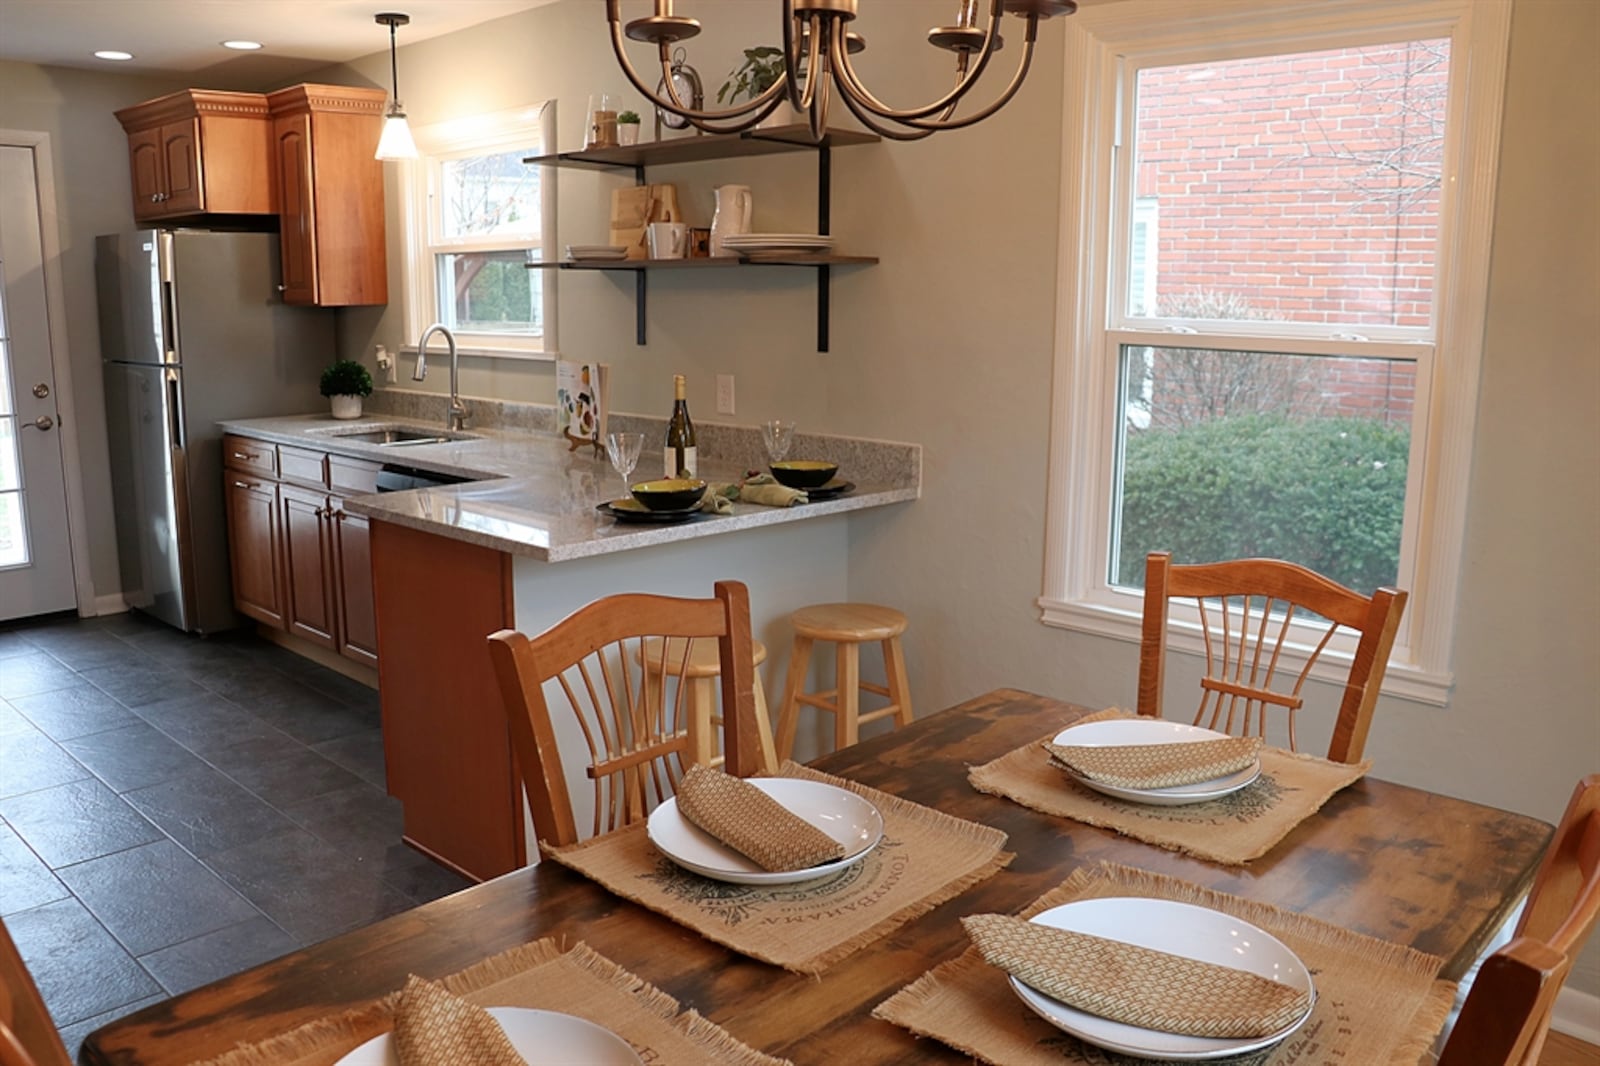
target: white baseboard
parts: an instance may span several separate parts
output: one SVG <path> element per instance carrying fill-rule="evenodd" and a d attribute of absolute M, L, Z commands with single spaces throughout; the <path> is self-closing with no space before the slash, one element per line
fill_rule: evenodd
<path fill-rule="evenodd" d="M 1559 993 L 1552 1012 L 1551 1029 L 1592 1044 L 1600 1044 L 1600 996 L 1578 991 L 1570 987 L 1564 987 Z"/>
<path fill-rule="evenodd" d="M 121 593 L 99 596 L 93 601 L 93 616 L 100 616 L 127 612 L 129 608 Z"/>

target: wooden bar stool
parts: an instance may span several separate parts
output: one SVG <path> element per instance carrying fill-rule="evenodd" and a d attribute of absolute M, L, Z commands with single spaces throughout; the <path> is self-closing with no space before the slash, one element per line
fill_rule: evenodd
<path fill-rule="evenodd" d="M 838 603 L 808 606 L 795 611 L 790 617 L 795 633 L 779 720 L 779 750 L 783 758 L 791 757 L 800 705 L 809 705 L 834 715 L 836 748 L 842 749 L 859 741 L 859 724 L 894 715 L 898 726 L 912 722 L 912 708 L 900 636 L 909 625 L 905 614 L 892 608 L 865 603 Z M 814 641 L 836 642 L 836 688 L 809 694 L 803 691 Z M 869 641 L 881 642 L 887 686 L 860 680 L 859 645 Z M 887 697 L 889 705 L 862 715 L 860 711 L 861 690 Z"/>
<path fill-rule="evenodd" d="M 680 666 L 687 686 L 688 728 L 691 754 L 696 763 L 716 766 L 724 764 L 720 741 L 723 716 L 716 713 L 721 669 L 717 640 L 709 638 L 693 638 L 686 663 L 681 638 L 670 638 L 666 649 L 665 671 L 668 676 L 679 676 Z M 768 707 L 758 673 L 755 679 L 754 694 L 758 735 L 764 773 L 776 774 L 778 766 Z M 653 676 L 661 674 L 663 663 L 660 638 L 644 641 L 643 656 L 647 671 Z M 767 650 L 761 642 L 752 640 L 752 666 L 758 667 L 767 659 Z"/>

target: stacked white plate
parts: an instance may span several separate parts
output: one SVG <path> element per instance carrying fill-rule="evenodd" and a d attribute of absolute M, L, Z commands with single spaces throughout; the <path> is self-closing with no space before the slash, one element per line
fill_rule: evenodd
<path fill-rule="evenodd" d="M 1079 901 L 1048 910 L 1030 919 L 1035 923 L 1109 939 L 1251 973 L 1311 994 L 1314 1007 L 1315 991 L 1309 970 L 1290 948 L 1260 928 L 1219 911 L 1181 902 L 1144 898 L 1107 898 Z M 1028 1007 L 1051 1024 L 1095 1046 L 1138 1058 L 1186 1061 L 1202 1061 L 1239 1055 L 1275 1044 L 1299 1029 L 1311 1014 L 1311 1008 L 1284 1029 L 1260 1038 L 1206 1038 L 1147 1029 L 1088 1013 L 1043 994 L 1011 976 L 1011 989 Z"/>
<path fill-rule="evenodd" d="M 623 246 L 569 244 L 566 249 L 568 258 L 576 260 L 587 259 L 620 260 L 626 258 L 627 248 Z"/>
<path fill-rule="evenodd" d="M 1191 725 L 1150 717 L 1141 717 L 1093 722 L 1068 728 L 1052 738 L 1054 744 L 1067 746 L 1116 746 L 1198 742 L 1225 738 L 1227 734 Z M 1086 787 L 1118 799 L 1158 806 L 1176 806 L 1203 802 L 1224 796 L 1247 787 L 1261 775 L 1261 765 L 1258 757 L 1253 764 L 1238 772 L 1207 781 L 1155 789 L 1137 789 L 1116 786 L 1067 770 L 1074 779 Z"/>
<path fill-rule="evenodd" d="M 798 252 L 814 254 L 826 252 L 833 247 L 834 239 L 831 235 L 770 233 L 751 233 L 725 237 L 723 241 L 725 248 L 740 252 Z"/>

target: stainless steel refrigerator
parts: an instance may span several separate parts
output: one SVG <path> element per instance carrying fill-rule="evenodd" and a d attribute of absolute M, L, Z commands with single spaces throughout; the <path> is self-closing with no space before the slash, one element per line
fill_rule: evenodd
<path fill-rule="evenodd" d="M 326 407 L 318 388 L 320 372 L 335 356 L 334 319 L 327 309 L 290 307 L 281 301 L 277 234 L 177 229 L 140 231 L 97 237 L 96 261 L 107 422 L 119 559 L 125 599 L 130 605 L 187 631 L 210 633 L 240 624 L 232 603 L 219 420 L 312 412 Z"/>

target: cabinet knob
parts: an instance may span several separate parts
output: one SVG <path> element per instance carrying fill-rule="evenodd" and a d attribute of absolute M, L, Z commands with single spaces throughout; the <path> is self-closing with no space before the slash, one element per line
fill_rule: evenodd
<path fill-rule="evenodd" d="M 286 284 L 278 284 L 276 287 L 277 291 L 282 292 L 286 291 Z"/>
<path fill-rule="evenodd" d="M 149 200 L 153 203 L 159 203 L 161 199 L 161 195 L 158 193 L 152 193 Z"/>

